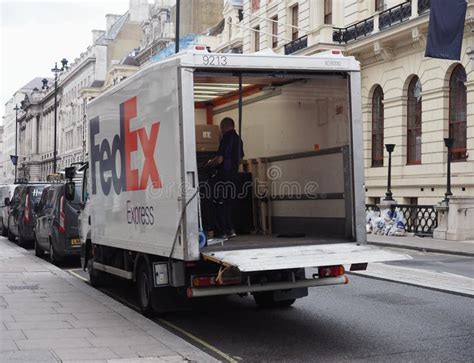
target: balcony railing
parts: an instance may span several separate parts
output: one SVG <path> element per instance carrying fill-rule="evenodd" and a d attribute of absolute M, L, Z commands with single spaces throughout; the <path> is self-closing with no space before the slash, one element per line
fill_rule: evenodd
<path fill-rule="evenodd" d="M 421 14 L 430 9 L 430 0 L 418 0 L 418 14 Z"/>
<path fill-rule="evenodd" d="M 296 52 L 307 47 L 308 45 L 308 39 L 307 35 L 305 35 L 288 43 L 284 45 L 285 55 L 288 55 Z"/>
<path fill-rule="evenodd" d="M 412 5 L 410 0 L 399 5 L 393 7 L 387 10 L 380 13 L 379 18 L 379 29 L 381 30 L 402 22 L 407 20 L 411 17 L 412 11 Z"/>
<path fill-rule="evenodd" d="M 356 40 L 372 34 L 378 31 L 388 29 L 393 26 L 400 24 L 410 19 L 413 13 L 418 13 L 420 16 L 430 10 L 430 0 L 418 0 L 418 5 L 417 9 L 411 1 L 405 1 L 405 2 L 382 12 L 375 16 L 371 17 L 345 28 L 333 27 L 333 42 L 341 44 Z"/>
<path fill-rule="evenodd" d="M 373 32 L 374 28 L 374 18 L 372 17 L 364 20 L 360 22 L 346 28 L 334 28 L 333 35 L 333 41 L 340 44 L 349 42 L 349 41 L 358 39 L 365 36 L 369 35 Z"/>

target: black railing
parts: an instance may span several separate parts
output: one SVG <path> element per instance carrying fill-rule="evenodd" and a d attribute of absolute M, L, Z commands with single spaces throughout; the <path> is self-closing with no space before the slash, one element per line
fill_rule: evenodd
<path fill-rule="evenodd" d="M 308 45 L 308 40 L 307 35 L 305 35 L 288 43 L 284 45 L 285 55 L 288 55 L 296 52 L 307 47 Z"/>
<path fill-rule="evenodd" d="M 425 12 L 430 9 L 430 0 L 418 0 L 418 14 L 421 14 Z"/>
<path fill-rule="evenodd" d="M 391 27 L 393 25 L 398 24 L 409 19 L 411 16 L 411 1 L 408 1 L 393 7 L 387 10 L 380 13 L 379 18 L 379 28 L 380 30 Z"/>
<path fill-rule="evenodd" d="M 348 43 L 349 41 L 358 39 L 369 35 L 373 32 L 374 28 L 374 21 L 373 17 L 372 17 L 345 28 L 334 28 L 333 33 L 333 41 L 339 43 L 339 44 L 344 43 Z"/>
<path fill-rule="evenodd" d="M 406 231 L 418 235 L 433 235 L 433 231 L 438 225 L 438 213 L 434 206 L 430 205 L 408 205 L 398 204 L 394 206 L 398 208 L 403 215 L 406 221 Z M 366 204 L 366 212 L 370 210 L 378 211 L 380 210 L 378 206 L 373 204 Z"/>

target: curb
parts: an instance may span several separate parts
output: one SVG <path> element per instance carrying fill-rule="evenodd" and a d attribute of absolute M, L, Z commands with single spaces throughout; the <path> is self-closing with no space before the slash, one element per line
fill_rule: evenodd
<path fill-rule="evenodd" d="M 393 244 L 382 242 L 377 242 L 367 241 L 367 244 L 370 244 L 379 246 L 397 248 L 415 250 L 423 252 L 426 252 L 437 253 L 455 255 L 469 257 L 474 257 L 474 253 L 460 251 L 456 251 L 439 249 L 428 247 L 423 247 L 408 245 Z"/>

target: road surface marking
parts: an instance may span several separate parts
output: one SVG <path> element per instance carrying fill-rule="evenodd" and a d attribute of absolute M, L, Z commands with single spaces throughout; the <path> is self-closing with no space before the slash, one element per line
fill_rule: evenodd
<path fill-rule="evenodd" d="M 81 276 L 75 272 L 73 271 L 75 270 L 65 270 L 68 272 L 78 278 L 86 282 L 89 282 L 89 280 Z"/>
<path fill-rule="evenodd" d="M 208 349 L 224 359 L 230 363 L 238 363 L 238 361 L 222 351 L 203 340 L 170 322 L 163 319 L 156 319 L 160 322 L 177 331 L 194 341 Z M 89 280 L 70 269 L 71 270 L 65 270 L 72 275 L 84 281 L 89 283 Z"/>
<path fill-rule="evenodd" d="M 193 340 L 203 346 L 212 351 L 216 354 L 225 359 L 227 362 L 232 363 L 238 363 L 238 361 L 237 360 L 208 343 L 174 324 L 163 319 L 156 319 L 160 322 L 185 335 L 187 337 Z"/>

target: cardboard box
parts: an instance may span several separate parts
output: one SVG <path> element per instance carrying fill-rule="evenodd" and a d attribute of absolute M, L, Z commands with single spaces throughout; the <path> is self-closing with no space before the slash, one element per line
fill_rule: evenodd
<path fill-rule="evenodd" d="M 196 125 L 196 152 L 215 152 L 219 149 L 220 135 L 220 130 L 218 125 Z"/>

